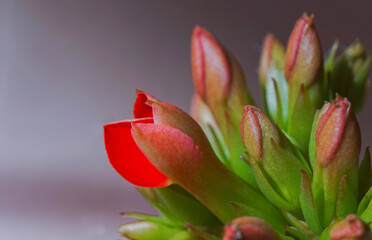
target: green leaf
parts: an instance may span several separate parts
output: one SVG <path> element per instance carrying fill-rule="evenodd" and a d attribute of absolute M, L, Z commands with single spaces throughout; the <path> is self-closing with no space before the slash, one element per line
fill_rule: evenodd
<path fill-rule="evenodd" d="M 372 184 L 371 164 L 370 154 L 369 147 L 367 147 L 364 154 L 364 157 L 360 165 L 358 174 L 359 180 L 359 197 L 360 199 L 365 195 Z"/>
<path fill-rule="evenodd" d="M 306 156 L 307 154 L 309 141 L 310 139 L 310 134 L 314 117 L 316 111 L 316 107 L 313 102 L 312 102 L 308 93 L 302 84 L 292 113 L 289 119 L 288 131 L 287 132 L 290 136 L 296 140 L 296 142 L 300 148 L 300 151 Z"/>
<path fill-rule="evenodd" d="M 178 228 L 174 228 L 157 222 L 145 221 L 136 221 L 138 222 L 133 222 L 121 225 L 119 229 L 121 236 L 137 240 L 168 240 L 181 231 L 185 231 Z"/>
<path fill-rule="evenodd" d="M 357 214 L 360 215 L 364 212 L 368 205 L 371 201 L 372 197 L 372 188 L 371 186 L 360 202 L 357 210 Z"/>
<path fill-rule="evenodd" d="M 340 218 L 343 218 L 352 213 L 356 213 L 357 207 L 357 196 L 354 195 L 354 193 L 348 184 L 347 179 L 347 175 L 346 175 L 341 178 L 339 185 L 337 200 L 336 205 L 336 216 Z"/>
<path fill-rule="evenodd" d="M 308 236 L 311 237 L 313 234 L 312 230 L 309 227 L 307 223 L 299 219 L 290 213 L 285 211 L 283 211 L 283 214 L 290 224 L 294 225 L 293 226 L 301 231 Z"/>
<path fill-rule="evenodd" d="M 184 224 L 189 228 L 189 230 L 195 234 L 199 237 L 204 240 L 222 240 L 222 238 L 212 234 L 208 232 L 203 230 L 202 228 L 196 227 L 188 223 Z"/>
<path fill-rule="evenodd" d="M 238 218 L 239 217 L 244 216 L 249 216 L 258 217 L 260 218 L 269 224 L 276 230 L 280 233 L 284 233 L 284 224 L 288 222 L 284 219 L 283 215 L 277 215 L 277 216 L 273 214 L 262 212 L 248 205 L 237 202 L 230 202 Z"/>
<path fill-rule="evenodd" d="M 222 225 L 222 223 L 201 203 L 194 197 L 178 185 L 172 185 L 165 188 L 158 188 L 154 189 L 160 202 L 176 217 L 176 221 L 181 223 L 188 222 L 195 225 Z"/>
<path fill-rule="evenodd" d="M 188 231 L 182 231 L 178 233 L 173 236 L 170 240 L 200 240 L 200 239 L 197 235 L 192 232 Z"/>
<path fill-rule="evenodd" d="M 308 236 L 298 229 L 294 227 L 288 226 L 290 227 L 286 227 L 286 231 L 296 237 L 301 240 L 311 240 L 309 236 Z"/>
<path fill-rule="evenodd" d="M 302 171 L 303 175 L 301 183 L 300 192 L 300 201 L 303 214 L 306 221 L 311 229 L 316 233 L 321 233 L 322 228 L 319 219 L 317 211 L 313 197 L 310 180 L 308 174 L 304 171 Z"/>

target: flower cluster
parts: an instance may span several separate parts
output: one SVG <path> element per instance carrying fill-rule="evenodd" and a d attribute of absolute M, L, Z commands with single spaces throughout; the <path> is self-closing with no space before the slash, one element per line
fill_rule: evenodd
<path fill-rule="evenodd" d="M 264 112 L 256 106 L 247 88 L 243 72 L 236 60 L 209 32 L 199 26 L 195 27 L 191 41 L 191 62 L 195 93 L 192 99 L 191 116 L 176 106 L 160 101 L 146 92 L 138 91 L 133 110 L 134 119 L 111 123 L 104 126 L 104 139 L 109 162 L 124 179 L 137 186 L 138 191 L 160 212 L 159 217 L 137 213 L 125 213 L 126 216 L 140 219 L 139 221 L 123 224 L 120 228 L 121 235 L 132 239 L 147 240 L 157 239 L 188 240 L 200 239 L 211 240 L 266 239 L 270 240 L 355 239 L 372 239 L 368 222 L 372 220 L 372 178 L 369 152 L 368 148 L 360 165 L 361 133 L 355 113 L 361 109 L 366 99 L 369 84 L 368 77 L 371 64 L 371 56 L 367 54 L 360 42 L 356 40 L 339 55 L 337 41 L 332 47 L 328 54 L 324 56 L 318 34 L 311 16 L 304 14 L 296 23 L 285 47 L 272 33 L 265 37 L 259 65 L 259 79 L 264 102 Z"/>

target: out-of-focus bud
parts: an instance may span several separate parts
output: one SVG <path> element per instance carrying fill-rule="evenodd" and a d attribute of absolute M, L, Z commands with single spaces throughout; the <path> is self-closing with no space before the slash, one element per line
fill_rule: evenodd
<path fill-rule="evenodd" d="M 266 111 L 272 120 L 279 125 L 282 129 L 286 129 L 287 125 L 288 117 L 288 86 L 284 76 L 284 66 L 285 50 L 283 44 L 272 34 L 268 34 L 265 38 L 260 59 L 259 76 L 262 92 L 264 99 Z"/>
<path fill-rule="evenodd" d="M 274 78 L 278 78 L 276 74 L 284 72 L 284 64 L 285 50 L 283 45 L 273 34 L 269 34 L 265 36 L 263 48 L 261 53 L 259 69 L 259 74 L 260 84 L 263 89 L 265 88 L 267 83 L 268 79 Z"/>
<path fill-rule="evenodd" d="M 296 23 L 288 41 L 285 59 L 285 76 L 288 82 L 289 88 L 289 120 L 287 133 L 291 136 L 298 147 L 305 153 L 308 145 L 312 122 L 316 109 L 320 106 L 323 100 L 323 62 L 322 51 L 318 34 L 313 23 L 313 16 L 309 17 L 305 13 Z"/>
<path fill-rule="evenodd" d="M 356 215 L 352 214 L 353 215 L 348 215 L 345 219 L 339 222 L 333 226 L 330 232 L 330 239 L 335 240 L 370 240 L 372 236 L 371 235 L 371 231 L 369 226 L 370 225 L 366 223 Z"/>
<path fill-rule="evenodd" d="M 341 194 L 351 194 L 358 200 L 358 161 L 361 145 L 361 135 L 359 125 L 355 116 L 351 109 L 350 102 L 345 98 L 339 96 L 330 103 L 326 103 L 315 117 L 310 146 L 310 150 L 315 152 L 309 154 L 314 157 L 313 162 L 314 175 L 313 184 L 314 198 L 318 207 L 323 207 L 318 212 L 324 215 L 320 217 L 324 226 L 326 226 L 331 222 L 335 215 L 335 211 L 339 185 L 343 177 L 347 175 L 347 185 L 350 192 Z M 337 206 L 337 208 L 343 208 L 343 206 Z"/>
<path fill-rule="evenodd" d="M 239 176 L 254 186 L 255 182 L 250 169 L 240 158 L 244 149 L 239 138 L 239 128 L 243 106 L 254 103 L 247 89 L 243 72 L 236 61 L 218 42 L 210 33 L 197 25 L 194 29 L 191 41 L 191 61 L 194 85 L 197 93 L 200 97 L 208 106 L 218 126 L 221 131 L 225 142 L 229 151 L 230 166 Z"/>
<path fill-rule="evenodd" d="M 337 93 L 348 98 L 353 105 L 352 106 L 354 111 L 359 111 L 362 107 L 366 99 L 368 92 L 370 84 L 368 78 L 369 73 L 372 59 L 370 55 L 367 54 L 363 46 L 358 39 L 349 46 L 342 55 L 336 59 L 336 62 L 333 70 L 330 74 L 331 78 L 331 83 L 332 91 L 333 95 Z"/>
<path fill-rule="evenodd" d="M 252 106 L 245 106 L 241 124 L 241 135 L 243 143 L 247 150 L 248 159 L 256 178 L 258 184 L 261 190 L 270 201 L 280 208 L 284 209 L 288 211 L 295 212 L 300 208 L 299 195 L 299 188 L 302 175 L 300 170 L 304 170 L 310 172 L 306 162 L 296 150 L 290 142 L 262 111 Z M 286 172 L 286 174 L 281 173 Z"/>
<path fill-rule="evenodd" d="M 161 187 L 168 186 L 172 183 L 178 184 L 194 196 L 224 223 L 232 220 L 236 215 L 229 202 L 233 201 L 245 204 L 255 210 L 251 213 L 266 220 L 265 216 L 271 217 L 268 221 L 282 221 L 282 215 L 267 199 L 248 185 L 220 162 L 199 125 L 185 112 L 173 105 L 159 101 L 147 93 L 139 92 L 137 98 L 134 109 L 135 117 L 146 117 L 137 119 L 118 122 L 105 125 L 105 142 L 107 154 L 112 165 L 123 177 L 130 179 L 132 183 L 140 186 Z M 162 174 L 165 178 L 153 179 L 153 174 Z M 146 172 L 142 173 L 142 166 L 146 166 Z M 136 160 L 140 155 L 141 161 Z M 267 213 L 264 217 L 262 213 Z"/>
<path fill-rule="evenodd" d="M 258 218 L 252 217 L 241 217 L 234 220 L 229 224 L 225 226 L 223 240 L 279 240 L 281 239 L 278 233 L 268 224 L 264 221 Z"/>

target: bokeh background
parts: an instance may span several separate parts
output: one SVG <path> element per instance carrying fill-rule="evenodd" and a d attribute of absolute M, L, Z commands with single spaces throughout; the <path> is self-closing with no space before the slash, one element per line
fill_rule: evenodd
<path fill-rule="evenodd" d="M 257 81 L 257 66 L 262 39 L 267 31 L 272 31 L 285 43 L 296 19 L 305 11 L 315 14 L 315 23 L 326 51 L 337 37 L 344 47 L 358 37 L 372 53 L 372 1 L 209 1 L 203 0 L 183 1 L 65 0 L 0 0 L 0 239 L 56 240 L 69 239 L 119 239 L 117 228 L 124 221 L 118 214 L 123 211 L 154 212 L 135 190 L 112 169 L 106 157 L 102 135 L 102 125 L 107 122 L 130 118 L 136 88 L 147 91 L 161 100 L 175 104 L 187 111 L 193 90 L 190 69 L 189 44 L 193 26 L 198 24 L 210 30 L 239 60 L 246 74 L 248 85 L 256 99 L 260 99 Z M 364 110 L 359 116 L 363 132 L 364 146 L 372 142 L 371 122 L 372 98 L 369 98 Z"/>

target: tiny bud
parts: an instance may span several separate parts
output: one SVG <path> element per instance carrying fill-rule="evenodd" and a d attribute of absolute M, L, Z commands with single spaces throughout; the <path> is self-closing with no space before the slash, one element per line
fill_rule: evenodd
<path fill-rule="evenodd" d="M 241 217 L 234 220 L 229 224 L 225 227 L 224 232 L 223 240 L 279 240 L 281 239 L 277 232 L 268 224 L 262 220 L 258 218 L 252 217 Z"/>
<path fill-rule="evenodd" d="M 371 234 L 369 224 L 366 223 L 362 220 L 356 215 L 352 214 L 347 216 L 346 219 L 334 225 L 330 232 L 330 239 L 335 240 L 367 240 L 371 239 Z"/>

